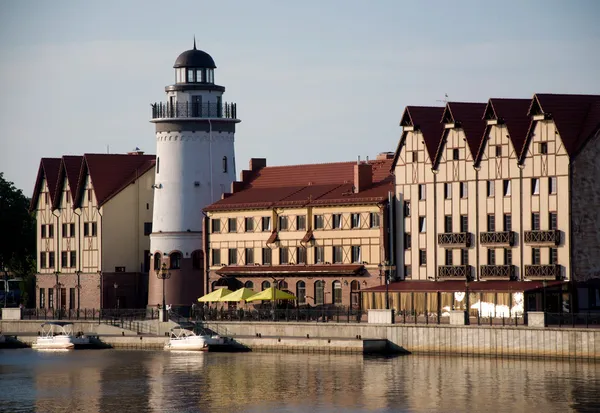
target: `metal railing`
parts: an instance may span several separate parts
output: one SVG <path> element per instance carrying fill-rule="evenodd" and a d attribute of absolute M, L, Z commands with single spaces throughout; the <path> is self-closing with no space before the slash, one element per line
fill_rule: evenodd
<path fill-rule="evenodd" d="M 549 265 L 525 265 L 524 269 L 524 273 L 525 277 L 540 277 L 553 278 L 557 279 L 560 277 L 561 271 L 560 265 L 556 264 Z"/>
<path fill-rule="evenodd" d="M 84 309 L 76 310 L 77 309 L 68 310 L 64 309 L 40 308 L 34 309 L 22 309 L 22 319 L 31 320 L 66 320 L 70 321 L 77 320 L 82 320 L 99 321 L 105 319 L 140 320 L 149 320 L 158 319 L 159 312 L 156 308 L 140 309 Z"/>
<path fill-rule="evenodd" d="M 151 104 L 152 112 L 152 119 L 171 118 L 214 118 L 237 119 L 237 105 L 234 103 L 226 103 L 222 104 L 209 102 L 205 103 L 187 102 L 168 103 L 163 102 Z"/>
<path fill-rule="evenodd" d="M 471 265 L 443 265 L 438 267 L 438 278 L 451 278 L 453 279 L 458 278 L 463 280 L 467 280 L 467 277 L 471 278 Z"/>
<path fill-rule="evenodd" d="M 524 242 L 530 244 L 553 245 L 559 246 L 561 238 L 560 230 L 549 230 L 545 231 L 537 230 L 532 231 L 524 231 Z"/>
<path fill-rule="evenodd" d="M 589 313 L 545 313 L 545 325 L 548 327 L 556 327 L 563 328 L 561 327 L 584 328 L 600 328 L 600 313 Z"/>
<path fill-rule="evenodd" d="M 511 279 L 515 277 L 515 265 L 480 265 L 480 276 L 483 278 L 490 277 L 507 278 Z"/>
<path fill-rule="evenodd" d="M 500 232 L 484 232 L 480 233 L 480 241 L 482 245 L 488 245 L 492 244 L 497 245 L 499 244 L 513 246 L 515 242 L 516 237 L 514 231 L 502 231 Z"/>
<path fill-rule="evenodd" d="M 438 234 L 438 245 L 442 246 L 457 247 L 470 247 L 471 243 L 471 234 L 467 232 L 462 232 L 458 233 L 442 233 Z"/>
<path fill-rule="evenodd" d="M 267 308 L 251 309 L 210 309 L 206 311 L 196 312 L 194 320 L 199 321 L 266 321 L 289 322 L 328 322 L 354 323 L 368 320 L 366 311 L 341 306 L 337 307 L 312 308 L 304 308 L 272 309 Z"/>

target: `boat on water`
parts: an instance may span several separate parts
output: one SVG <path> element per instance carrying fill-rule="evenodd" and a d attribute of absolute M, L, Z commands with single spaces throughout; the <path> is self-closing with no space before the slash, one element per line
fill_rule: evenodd
<path fill-rule="evenodd" d="M 90 339 L 82 333 L 73 334 L 73 323 L 67 322 L 47 322 L 42 325 L 42 333 L 32 345 L 32 349 L 43 350 L 65 350 L 74 349 L 81 347 L 89 346 L 90 342 Z"/>
<path fill-rule="evenodd" d="M 197 335 L 191 330 L 181 327 L 176 327 L 171 330 L 169 340 L 165 345 L 163 349 L 173 351 L 208 351 L 210 345 L 218 345 L 224 343 L 224 339 L 217 335 Z"/>

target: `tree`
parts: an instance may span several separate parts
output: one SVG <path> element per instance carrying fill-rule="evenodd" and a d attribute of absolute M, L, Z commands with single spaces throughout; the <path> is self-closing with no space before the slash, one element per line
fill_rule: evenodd
<path fill-rule="evenodd" d="M 13 183 L 5 180 L 2 172 L 0 172 L 0 268 L 3 267 L 16 276 L 24 278 L 25 284 L 30 286 L 34 277 L 36 266 L 35 258 L 36 252 L 35 217 L 28 212 L 29 200 L 24 195 L 21 190 L 16 188 Z"/>

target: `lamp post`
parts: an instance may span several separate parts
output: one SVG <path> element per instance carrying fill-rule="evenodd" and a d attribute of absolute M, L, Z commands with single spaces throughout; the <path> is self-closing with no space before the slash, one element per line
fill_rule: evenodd
<path fill-rule="evenodd" d="M 389 309 L 389 279 L 387 271 L 388 265 L 388 261 L 386 261 L 382 263 L 381 262 L 378 266 L 381 277 L 383 275 L 385 278 L 385 306 L 386 310 Z"/>
<path fill-rule="evenodd" d="M 4 274 L 4 281 L 3 279 L 4 285 L 4 308 L 8 307 L 7 306 L 8 285 L 8 273 L 7 269 L 4 264 L 3 262 L 2 265 L 0 267 L 2 271 Z"/>
<path fill-rule="evenodd" d="M 113 287 L 114 287 L 115 295 L 115 309 L 117 309 L 119 308 L 117 296 L 118 283 L 116 282 L 114 282 Z"/>
<path fill-rule="evenodd" d="M 271 277 L 273 281 L 272 298 L 273 321 L 276 321 L 276 290 L 278 287 L 280 282 L 285 280 L 284 278 L 280 279 L 277 279 L 273 277 Z"/>
<path fill-rule="evenodd" d="M 168 319 L 168 315 L 166 309 L 165 283 L 165 280 L 170 278 L 171 274 L 168 270 L 166 265 L 167 264 L 163 262 L 161 266 L 160 270 L 157 271 L 157 278 L 162 280 L 162 306 L 163 312 L 162 321 L 167 323 Z"/>
<path fill-rule="evenodd" d="M 547 281 L 545 280 L 542 281 L 543 291 L 542 309 L 544 316 L 544 324 L 546 327 L 546 323 L 547 297 L 546 293 Z"/>
<path fill-rule="evenodd" d="M 470 325 L 470 312 L 469 314 L 470 309 L 469 288 L 469 283 L 470 279 L 468 273 L 465 279 L 465 302 L 466 306 L 465 313 L 465 325 Z"/>

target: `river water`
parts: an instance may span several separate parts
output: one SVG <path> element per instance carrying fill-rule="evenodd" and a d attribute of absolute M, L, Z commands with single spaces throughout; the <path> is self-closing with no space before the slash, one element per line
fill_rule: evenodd
<path fill-rule="evenodd" d="M 173 353 L 158 351 L 87 350 L 64 352 L 38 352 L 28 349 L 0 350 L 0 412 L 272 412 L 528 412 L 600 412 L 600 363 L 423 356 L 414 355 L 388 358 L 344 355 L 272 353 Z"/>

